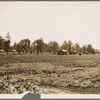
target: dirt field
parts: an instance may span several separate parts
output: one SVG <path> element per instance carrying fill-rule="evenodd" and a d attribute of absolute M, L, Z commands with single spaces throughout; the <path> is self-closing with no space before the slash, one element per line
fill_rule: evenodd
<path fill-rule="evenodd" d="M 99 94 L 100 92 L 100 56 L 99 54 L 89 55 L 80 55 L 82 56 L 76 55 L 43 55 L 27 54 L 23 54 L 21 55 L 0 55 L 0 93 L 21 93 L 27 91 L 37 92 L 42 94 L 59 93 L 66 94 L 64 93 L 74 94 L 72 93 L 87 94 Z"/>

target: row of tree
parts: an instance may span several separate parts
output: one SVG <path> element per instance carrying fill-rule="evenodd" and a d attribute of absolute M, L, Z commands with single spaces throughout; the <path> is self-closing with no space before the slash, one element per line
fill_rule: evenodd
<path fill-rule="evenodd" d="M 73 50 L 79 52 L 77 53 L 81 52 L 85 53 L 86 52 L 94 54 L 96 53 L 96 51 L 92 46 L 91 44 L 85 45 L 84 44 L 81 48 L 79 44 L 80 43 L 77 43 L 73 44 L 69 39 L 68 43 L 67 41 L 63 41 L 65 42 L 60 46 L 59 45 L 56 41 L 51 41 L 48 43 L 44 43 L 43 39 L 41 38 L 36 40 L 31 44 L 30 40 L 28 39 L 24 39 L 22 40 L 18 43 L 14 43 L 14 45 L 12 46 L 10 46 L 11 40 L 11 36 L 10 38 L 9 32 L 8 32 L 5 39 L 0 36 L 0 49 L 3 49 L 8 55 L 9 51 L 14 50 L 16 50 L 18 53 L 19 55 L 21 52 L 25 53 L 29 52 L 31 53 L 33 52 L 38 54 L 40 53 L 47 52 L 56 54 L 58 51 L 63 49 L 68 51 L 70 54 L 72 50 L 73 52 Z"/>

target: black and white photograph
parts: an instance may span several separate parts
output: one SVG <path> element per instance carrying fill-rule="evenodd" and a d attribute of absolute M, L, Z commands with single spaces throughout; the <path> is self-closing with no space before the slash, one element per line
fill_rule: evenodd
<path fill-rule="evenodd" d="M 0 1 L 0 94 L 21 94 L 31 90 L 32 93 L 47 94 L 100 94 L 100 1 L 60 1 L 4 1 L 6 2 Z"/>

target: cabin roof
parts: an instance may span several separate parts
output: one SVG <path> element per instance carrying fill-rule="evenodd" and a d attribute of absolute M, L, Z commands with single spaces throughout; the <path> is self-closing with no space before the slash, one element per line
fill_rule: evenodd
<path fill-rule="evenodd" d="M 65 49 L 59 51 L 66 52 L 67 52 L 67 50 L 63 50 Z"/>

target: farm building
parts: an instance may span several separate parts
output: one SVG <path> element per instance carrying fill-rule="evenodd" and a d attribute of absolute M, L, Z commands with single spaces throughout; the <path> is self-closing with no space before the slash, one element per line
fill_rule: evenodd
<path fill-rule="evenodd" d="M 67 55 L 67 50 L 59 50 L 58 53 L 58 55 Z"/>
<path fill-rule="evenodd" d="M 5 51 L 2 49 L 0 49 L 0 54 L 5 54 Z"/>
<path fill-rule="evenodd" d="M 77 51 L 74 50 L 69 53 L 71 54 L 77 54 Z"/>
<path fill-rule="evenodd" d="M 95 52 L 96 54 L 100 54 L 100 50 L 96 50 Z"/>
<path fill-rule="evenodd" d="M 14 49 L 13 49 L 8 53 L 11 54 L 17 54 L 17 51 Z"/>
<path fill-rule="evenodd" d="M 4 50 L 0 49 L 0 52 L 4 52 Z"/>
<path fill-rule="evenodd" d="M 16 50 L 11 50 L 11 52 L 16 52 Z"/>
<path fill-rule="evenodd" d="M 86 54 L 88 54 L 87 50 L 85 53 Z"/>

